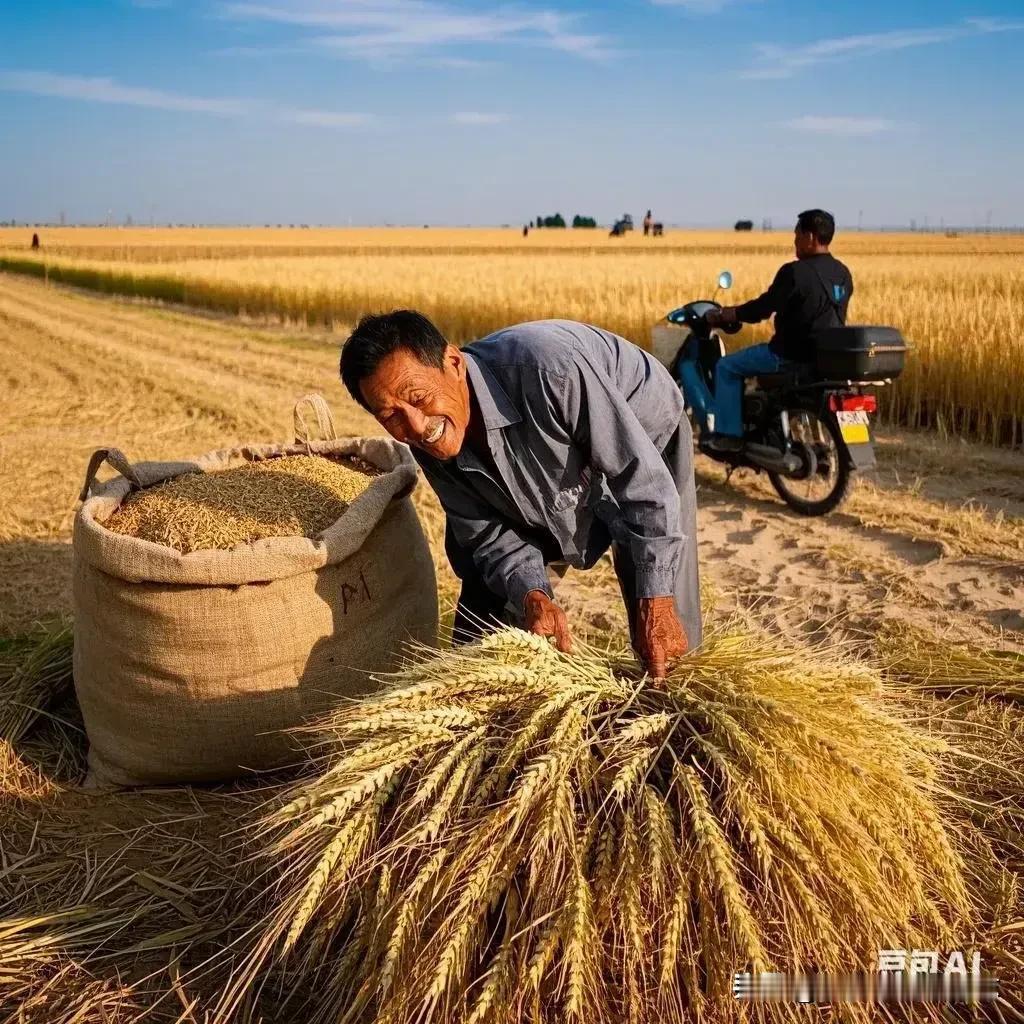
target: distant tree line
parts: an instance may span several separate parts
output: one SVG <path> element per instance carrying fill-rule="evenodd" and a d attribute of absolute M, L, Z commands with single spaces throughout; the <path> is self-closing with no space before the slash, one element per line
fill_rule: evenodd
<path fill-rule="evenodd" d="M 564 228 L 567 226 L 564 218 L 559 212 L 553 215 L 547 216 L 538 216 L 535 221 L 530 224 L 531 227 L 558 228 Z M 584 216 L 578 214 L 573 217 L 572 224 L 572 228 L 597 228 L 597 222 L 595 218 Z"/>

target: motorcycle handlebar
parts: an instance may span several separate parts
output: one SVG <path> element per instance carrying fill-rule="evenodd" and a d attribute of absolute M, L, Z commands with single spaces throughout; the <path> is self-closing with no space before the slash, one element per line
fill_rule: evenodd
<path fill-rule="evenodd" d="M 730 335 L 737 334 L 742 328 L 742 323 L 736 321 L 726 324 L 712 324 L 707 321 L 707 312 L 701 318 L 705 324 L 710 329 L 715 329 L 720 330 L 724 333 Z"/>

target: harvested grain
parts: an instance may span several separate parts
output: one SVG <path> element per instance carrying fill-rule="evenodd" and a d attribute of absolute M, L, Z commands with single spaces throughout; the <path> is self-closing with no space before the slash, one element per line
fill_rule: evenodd
<path fill-rule="evenodd" d="M 314 537 L 337 520 L 380 471 L 365 461 L 351 456 L 339 460 L 319 455 L 291 455 L 210 472 L 185 474 L 159 485 L 131 494 L 105 524 L 111 531 L 162 544 L 186 553 L 202 549 L 224 549 L 270 537 L 287 536 Z"/>

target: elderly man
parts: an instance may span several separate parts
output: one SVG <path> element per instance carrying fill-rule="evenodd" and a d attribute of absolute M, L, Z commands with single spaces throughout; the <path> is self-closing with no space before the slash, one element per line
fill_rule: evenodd
<path fill-rule="evenodd" d="M 554 639 L 560 650 L 571 651 L 571 636 L 564 611 L 556 604 L 545 566 L 561 562 L 586 570 L 611 546 L 635 652 L 651 675 L 662 678 L 672 660 L 701 643 L 691 432 L 678 388 L 667 371 L 644 351 L 613 333 L 577 322 L 552 320 L 510 326 L 460 349 L 449 344 L 427 317 L 412 310 L 363 317 L 341 350 L 341 374 L 348 391 L 398 440 L 408 444 L 446 512 L 446 553 L 462 585 L 455 621 L 455 641 L 465 642 L 498 623 L 513 624 Z"/>

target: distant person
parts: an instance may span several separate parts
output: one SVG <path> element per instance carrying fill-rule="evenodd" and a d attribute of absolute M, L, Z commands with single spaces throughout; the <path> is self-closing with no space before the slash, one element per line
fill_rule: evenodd
<path fill-rule="evenodd" d="M 708 440 L 708 447 L 718 451 L 739 451 L 743 445 L 742 401 L 745 378 L 778 372 L 789 364 L 813 363 L 815 358 L 813 335 L 819 329 L 845 325 L 849 301 L 853 293 L 853 281 L 849 269 L 830 254 L 829 247 L 835 232 L 834 217 L 824 210 L 812 209 L 799 214 L 794 233 L 795 261 L 783 264 L 766 293 L 748 302 L 708 313 L 707 320 L 712 326 L 737 322 L 758 323 L 775 314 L 773 337 L 769 342 L 748 347 L 723 358 L 716 364 L 714 404 L 715 431 Z"/>
<path fill-rule="evenodd" d="M 38 250 L 40 247 L 40 241 L 38 233 L 33 233 L 31 243 L 31 250 Z"/>
<path fill-rule="evenodd" d="M 652 211 L 648 209 L 643 220 L 643 234 L 646 238 L 650 233 L 653 224 Z"/>
<path fill-rule="evenodd" d="M 528 237 L 529 232 L 529 228 L 528 225 L 524 225 L 522 229 L 522 234 L 523 238 Z"/>

